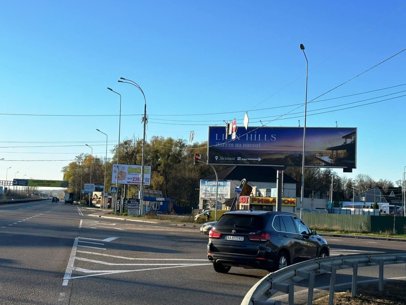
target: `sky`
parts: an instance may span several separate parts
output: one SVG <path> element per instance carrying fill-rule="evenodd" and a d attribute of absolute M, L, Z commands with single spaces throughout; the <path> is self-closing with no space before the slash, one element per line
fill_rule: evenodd
<path fill-rule="evenodd" d="M 406 2 L 402 0 L 381 1 L 373 0 L 314 1 L 162 0 L 90 0 L 84 1 L 24 0 L 0 0 L 0 180 L 17 178 L 63 180 L 62 169 L 81 154 L 92 154 L 101 159 L 105 157 L 106 141 L 108 150 L 107 159 L 111 158 L 120 133 L 120 140 L 143 139 L 142 119 L 144 100 L 140 90 L 131 85 L 117 82 L 120 77 L 131 79 L 141 87 L 146 97 L 148 123 L 146 133 L 147 141 L 153 137 L 183 139 L 186 143 L 207 141 L 209 126 L 221 126 L 235 118 L 239 126 L 243 126 L 244 113 L 248 114 L 250 126 L 277 126 L 292 127 L 303 126 L 306 95 L 306 66 L 308 70 L 306 122 L 308 127 L 357 127 L 357 168 L 351 173 L 336 172 L 342 177 L 353 178 L 361 174 L 376 180 L 384 179 L 394 182 L 402 179 L 406 166 L 405 116 L 406 106 Z M 108 86 L 121 94 L 121 124 L 119 124 L 119 96 L 109 91 Z M 304 43 L 305 52 L 299 48 Z"/>

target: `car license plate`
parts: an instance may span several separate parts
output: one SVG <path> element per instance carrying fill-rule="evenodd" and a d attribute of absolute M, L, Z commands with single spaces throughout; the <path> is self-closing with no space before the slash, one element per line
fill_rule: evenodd
<path fill-rule="evenodd" d="M 244 241 L 244 237 L 243 236 L 239 236 L 227 235 L 226 238 L 226 240 L 237 241 Z"/>

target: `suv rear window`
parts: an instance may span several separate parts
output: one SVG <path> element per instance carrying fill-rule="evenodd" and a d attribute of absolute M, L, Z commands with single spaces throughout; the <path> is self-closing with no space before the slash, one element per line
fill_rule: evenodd
<path fill-rule="evenodd" d="M 255 231 L 258 230 L 262 230 L 264 226 L 264 218 L 260 216 L 254 215 L 235 215 L 229 214 L 231 215 L 224 214 L 221 218 L 216 226 L 216 228 L 248 228 Z"/>

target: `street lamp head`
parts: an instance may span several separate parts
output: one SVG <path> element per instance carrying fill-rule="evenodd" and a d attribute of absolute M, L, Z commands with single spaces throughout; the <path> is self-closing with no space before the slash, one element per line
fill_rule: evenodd
<path fill-rule="evenodd" d="M 305 46 L 302 44 L 300 44 L 300 48 L 301 50 L 305 50 Z"/>
<path fill-rule="evenodd" d="M 101 132 L 97 127 L 96 131 Z"/>
<path fill-rule="evenodd" d="M 109 87 L 107 87 L 108 90 L 113 91 L 113 89 Z"/>

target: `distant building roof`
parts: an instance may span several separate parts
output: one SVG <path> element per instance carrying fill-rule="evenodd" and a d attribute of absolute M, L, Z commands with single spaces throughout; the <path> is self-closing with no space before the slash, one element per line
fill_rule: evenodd
<path fill-rule="evenodd" d="M 246 179 L 249 183 L 250 181 L 261 182 L 267 182 L 276 183 L 277 170 L 271 167 L 263 166 L 233 166 L 218 172 L 218 178 L 221 180 L 239 180 Z M 289 176 L 284 173 L 284 183 L 296 183 L 296 180 Z M 213 179 L 212 175 L 209 179 Z"/>

